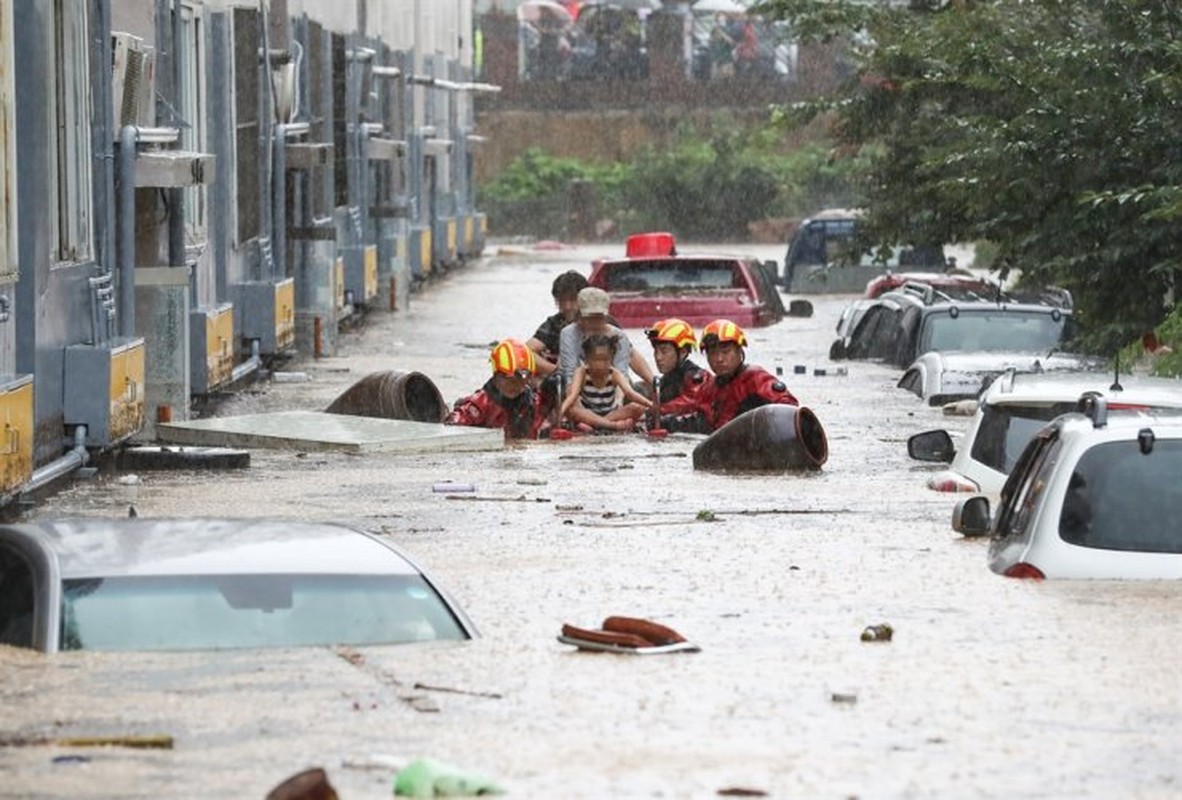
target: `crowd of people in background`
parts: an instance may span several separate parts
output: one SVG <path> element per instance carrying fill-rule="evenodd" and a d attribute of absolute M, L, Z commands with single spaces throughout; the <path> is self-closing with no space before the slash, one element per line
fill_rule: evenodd
<path fill-rule="evenodd" d="M 457 400 L 444 423 L 504 429 L 507 439 L 555 438 L 560 429 L 565 435 L 660 430 L 677 432 L 712 433 L 746 411 L 768 404 L 799 405 L 796 398 L 776 375 L 746 361 L 747 334 L 733 321 L 719 318 L 704 327 L 699 338 L 687 322 L 674 318 L 658 320 L 645 330 L 656 371 L 609 314 L 609 296 L 602 289 L 588 286 L 585 277 L 573 270 L 561 274 L 552 282 L 552 295 L 558 311 L 544 320 L 529 339 L 507 338 L 496 343 L 490 354 L 492 374 L 479 390 Z M 696 348 L 706 355 L 708 371 L 691 359 Z"/>

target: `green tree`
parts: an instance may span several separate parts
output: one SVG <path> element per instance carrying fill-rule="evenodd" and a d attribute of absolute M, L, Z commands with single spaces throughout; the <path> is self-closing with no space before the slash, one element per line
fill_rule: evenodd
<path fill-rule="evenodd" d="M 1182 5 L 1151 0 L 914 0 L 909 4 L 869 4 L 852 0 L 767 0 L 756 10 L 791 22 L 804 38 L 845 41 L 857 70 L 839 96 L 792 109 L 796 118 L 827 112 L 835 116 L 835 132 L 844 145 L 869 151 L 869 229 L 880 240 L 991 241 L 998 271 L 1018 270 L 1023 283 L 1055 283 L 1071 290 L 1094 350 L 1107 353 L 1160 322 L 1171 306 L 1176 269 L 1182 268 L 1182 132 Z"/>

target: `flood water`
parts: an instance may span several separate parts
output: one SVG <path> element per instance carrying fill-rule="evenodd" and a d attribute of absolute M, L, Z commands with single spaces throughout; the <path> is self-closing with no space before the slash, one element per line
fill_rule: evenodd
<path fill-rule="evenodd" d="M 386 535 L 410 553 L 465 607 L 483 635 L 474 642 L 374 648 L 183 654 L 74 653 L 46 656 L 0 647 L 0 796 L 27 798 L 260 798 L 292 772 L 322 765 L 343 800 L 390 797 L 395 765 L 428 756 L 490 777 L 515 797 L 710 797 L 724 789 L 760 790 L 773 797 L 1177 797 L 1182 795 L 1182 583 L 1027 581 L 999 578 L 985 567 L 985 541 L 962 539 L 948 527 L 953 498 L 924 488 L 928 466 L 908 461 L 904 440 L 922 429 L 967 427 L 894 386 L 896 370 L 855 362 L 839 377 L 826 356 L 844 297 L 819 297 L 814 316 L 749 331 L 748 361 L 783 370 L 789 387 L 821 420 L 829 439 L 829 461 L 816 474 L 733 477 L 696 473 L 689 460 L 696 438 L 621 435 L 522 444 L 480 454 L 368 455 L 254 451 L 250 470 L 218 473 L 144 472 L 135 483 L 111 471 L 73 483 L 26 512 L 28 518 L 64 514 L 123 515 L 133 503 L 140 516 L 214 515 L 340 519 Z M 329 358 L 285 364 L 309 381 L 259 384 L 222 403 L 218 415 L 323 407 L 371 371 L 416 370 L 432 377 L 449 403 L 486 380 L 488 344 L 508 334 L 525 339 L 552 309 L 548 286 L 556 274 L 618 247 L 544 253 L 491 246 L 488 259 L 426 285 L 402 312 L 376 312 Z M 700 653 L 644 656 L 582 653 L 555 640 L 563 623 L 595 628 L 609 614 L 645 617 L 672 627 L 702 647 Z M 172 750 L 13 745 L 10 740 L 148 733 L 173 735 Z M 475 496 L 451 497 L 432 490 L 438 482 L 474 483 Z M 890 642 L 862 642 L 861 630 L 879 622 L 894 627 Z M 767 258 L 782 258 L 782 248 L 748 248 Z"/>

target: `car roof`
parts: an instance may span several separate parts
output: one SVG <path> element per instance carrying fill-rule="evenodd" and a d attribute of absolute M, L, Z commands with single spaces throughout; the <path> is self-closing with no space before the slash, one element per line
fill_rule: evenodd
<path fill-rule="evenodd" d="M 56 556 L 62 578 L 159 575 L 286 574 L 419 574 L 419 568 L 396 548 L 363 531 L 339 523 L 260 519 L 190 518 L 181 519 L 133 518 L 75 518 L 37 521 L 0 527 L 0 537 L 15 536 L 32 537 Z"/>
<path fill-rule="evenodd" d="M 1088 414 L 1077 412 L 1062 415 L 1056 422 L 1062 435 L 1094 442 L 1134 440 L 1140 432 L 1146 429 L 1152 430 L 1156 439 L 1182 439 L 1182 415 L 1175 410 L 1151 410 L 1139 413 L 1110 413 L 1103 417 L 1102 424 L 1096 424 Z"/>
<path fill-rule="evenodd" d="M 865 215 L 864 209 L 838 208 L 827 208 L 819 211 L 802 221 L 803 226 L 813 221 L 839 219 L 862 219 Z"/>
<path fill-rule="evenodd" d="M 713 252 L 696 252 L 692 253 L 680 253 L 673 255 L 646 255 L 630 257 L 626 256 L 603 258 L 596 261 L 594 266 L 604 267 L 639 263 L 668 262 L 692 264 L 698 262 L 709 262 L 726 261 L 738 263 L 749 263 L 754 260 L 752 256 L 733 253 Z"/>
<path fill-rule="evenodd" d="M 1113 389 L 1114 377 L 1111 373 L 1068 372 L 1051 374 L 1041 374 L 1017 372 L 997 378 L 986 391 L 982 399 L 985 404 L 1021 404 L 1071 402 L 1087 392 L 1099 392 L 1111 402 L 1135 403 L 1153 406 L 1182 407 L 1182 379 L 1127 376 L 1119 378 L 1120 389 Z"/>

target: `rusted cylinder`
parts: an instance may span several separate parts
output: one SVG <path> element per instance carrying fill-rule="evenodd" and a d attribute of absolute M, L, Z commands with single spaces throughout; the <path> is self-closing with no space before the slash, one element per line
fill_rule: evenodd
<path fill-rule="evenodd" d="M 326 409 L 327 413 L 438 423 L 443 420 L 447 412 L 447 407 L 440 391 L 428 377 L 418 372 L 383 371 L 370 374 L 353 385 L 335 399 Z"/>
<path fill-rule="evenodd" d="M 775 404 L 763 406 L 741 414 L 701 442 L 693 451 L 693 465 L 695 469 L 719 472 L 771 472 L 817 470 L 824 464 L 828 455 L 827 437 L 821 423 L 809 408 Z"/>

